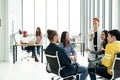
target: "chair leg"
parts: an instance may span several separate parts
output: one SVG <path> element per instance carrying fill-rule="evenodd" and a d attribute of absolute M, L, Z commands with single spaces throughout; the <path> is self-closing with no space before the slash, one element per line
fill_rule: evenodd
<path fill-rule="evenodd" d="M 52 80 L 54 80 L 53 76 L 51 79 Z"/>
<path fill-rule="evenodd" d="M 61 78 L 59 77 L 57 80 L 59 80 Z"/>

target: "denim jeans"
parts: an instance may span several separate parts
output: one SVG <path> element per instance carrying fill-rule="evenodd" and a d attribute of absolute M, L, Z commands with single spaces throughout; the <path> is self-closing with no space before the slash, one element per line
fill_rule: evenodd
<path fill-rule="evenodd" d="M 78 65 L 78 68 L 77 73 L 81 73 L 80 77 L 78 74 L 76 80 L 86 80 L 86 79 L 88 75 L 88 69 L 82 66 Z"/>
<path fill-rule="evenodd" d="M 24 48 L 27 50 L 28 50 L 32 51 L 32 55 L 35 56 L 36 56 L 35 51 L 35 47 L 33 46 L 28 46 Z"/>
<path fill-rule="evenodd" d="M 40 55 L 40 46 L 36 46 L 37 50 L 37 54 Z"/>
<path fill-rule="evenodd" d="M 78 75 L 76 76 L 76 80 L 86 80 L 88 73 L 88 69 L 85 67 L 81 66 L 77 63 L 73 64 L 69 67 L 64 68 L 63 72 L 62 70 L 61 72 L 61 76 L 66 76 L 75 75 L 76 73 L 80 74 L 80 76 Z M 67 79 L 69 80 L 73 80 L 72 76 L 71 78 Z M 76 64 L 77 64 L 77 65 L 76 66 Z M 65 80 L 66 80 L 66 79 L 65 78 Z"/>
<path fill-rule="evenodd" d="M 76 62 L 77 66 L 76 72 L 73 71 L 75 73 L 71 73 L 73 74 L 77 73 L 75 72 L 79 73 L 81 74 L 76 76 L 76 80 L 86 80 L 86 79 L 88 75 L 88 69 L 85 67 L 81 66 L 77 63 Z M 76 68 L 76 67 L 75 66 L 75 68 Z"/>

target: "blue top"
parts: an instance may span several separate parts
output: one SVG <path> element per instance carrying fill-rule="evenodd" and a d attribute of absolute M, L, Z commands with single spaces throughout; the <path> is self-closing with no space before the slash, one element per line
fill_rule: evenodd
<path fill-rule="evenodd" d="M 73 44 L 66 45 L 68 46 L 64 47 L 63 43 L 60 43 L 58 46 L 64 49 L 65 49 L 66 53 L 68 56 L 72 55 L 76 55 L 76 53 L 72 45 Z"/>

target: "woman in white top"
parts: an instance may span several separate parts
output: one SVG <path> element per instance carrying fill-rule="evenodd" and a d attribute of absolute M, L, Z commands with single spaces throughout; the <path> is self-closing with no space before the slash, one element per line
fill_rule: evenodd
<path fill-rule="evenodd" d="M 101 46 L 101 41 L 102 43 L 101 39 L 100 35 L 101 37 L 101 31 L 102 33 L 103 29 L 99 27 L 99 22 L 100 22 L 98 18 L 93 18 L 93 27 L 89 32 L 89 37 L 88 44 L 89 44 L 88 48 L 93 51 L 98 51 L 99 50 Z M 95 60 L 96 57 L 97 59 L 97 55 L 89 53 L 88 56 L 88 61 Z"/>

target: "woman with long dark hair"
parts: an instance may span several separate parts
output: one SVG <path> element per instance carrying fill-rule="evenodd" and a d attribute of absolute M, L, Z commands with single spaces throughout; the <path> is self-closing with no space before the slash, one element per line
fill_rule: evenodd
<path fill-rule="evenodd" d="M 108 31 L 107 30 L 103 30 L 101 34 L 101 40 L 102 40 L 100 49 L 98 50 L 100 51 L 93 51 L 87 48 L 87 49 L 84 50 L 89 51 L 90 51 L 91 54 L 94 54 L 99 55 L 104 54 L 105 50 L 105 46 L 106 46 L 108 42 L 107 39 L 108 35 Z"/>
<path fill-rule="evenodd" d="M 72 61 L 76 61 L 77 60 L 77 56 L 72 44 L 70 42 L 70 37 L 68 32 L 67 31 L 63 31 L 65 32 L 62 32 L 61 38 L 59 46 L 60 47 L 64 49 L 65 49 L 66 53 L 68 56 Z"/>
<path fill-rule="evenodd" d="M 42 44 L 42 33 L 40 27 L 37 27 L 36 30 L 36 44 Z M 37 54 L 40 55 L 40 46 L 37 46 Z"/>

